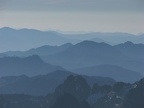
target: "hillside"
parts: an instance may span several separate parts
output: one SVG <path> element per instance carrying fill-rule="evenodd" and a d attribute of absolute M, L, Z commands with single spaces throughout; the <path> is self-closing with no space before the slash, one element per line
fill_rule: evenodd
<path fill-rule="evenodd" d="M 140 59 L 144 61 L 144 44 L 135 44 L 129 41 L 127 41 L 127 42 L 116 45 L 114 47 L 122 53 L 127 56 L 134 58 Z"/>
<path fill-rule="evenodd" d="M 0 80 L 0 94 L 26 94 L 39 96 L 40 95 L 47 95 L 49 93 L 53 93 L 55 89 L 58 85 L 62 84 L 65 79 L 70 75 L 76 75 L 76 74 L 66 71 L 55 71 L 45 75 L 39 75 L 31 77 L 25 76 L 27 75 L 13 76 L 1 77 Z M 98 83 L 100 85 L 104 85 L 106 84 L 111 85 L 115 83 L 115 81 L 113 79 L 105 77 L 94 77 L 86 76 L 85 74 L 84 78 L 87 80 L 88 84 L 92 86 L 94 83 Z"/>
<path fill-rule="evenodd" d="M 55 31 L 43 31 L 32 29 L 15 29 L 7 27 L 3 27 L 5 28 L 0 28 L 0 52 L 3 53 L 1 52 L 12 51 L 23 51 L 27 50 L 31 48 L 34 48 L 45 45 L 61 45 L 67 43 L 75 43 L 79 42 L 79 40 L 71 39 L 69 39 L 65 37 L 62 36 L 64 35 Z M 3 47 L 4 46 L 6 47 Z"/>
<path fill-rule="evenodd" d="M 15 56 L 24 57 L 34 55 L 45 56 L 55 54 L 59 52 L 61 52 L 71 47 L 73 45 L 69 43 L 67 43 L 59 46 L 55 46 L 45 45 L 37 48 L 33 48 L 29 50 L 25 51 L 8 51 L 0 54 L 2 55 L 3 53 L 3 55 L 6 54 L 8 56 Z"/>
<path fill-rule="evenodd" d="M 30 76 L 41 75 L 46 74 L 53 71 L 60 70 L 65 70 L 62 67 L 53 65 L 46 63 L 43 61 L 42 61 L 40 57 L 36 55 L 32 55 L 34 56 L 24 57 L 26 58 L 12 57 L 6 57 L 0 58 L 0 77 L 5 76 L 21 75 L 24 74 Z"/>
<path fill-rule="evenodd" d="M 126 69 L 118 66 L 112 65 L 98 65 L 96 66 L 83 68 L 77 69 L 76 69 L 73 71 L 82 75 L 85 74 L 83 75 L 96 76 L 101 76 L 110 77 L 116 80 L 117 81 L 127 82 L 132 83 L 142 78 L 143 77 L 140 73 Z"/>
<path fill-rule="evenodd" d="M 142 73 L 143 75 L 144 66 L 143 68 L 144 62 L 140 59 L 135 58 L 128 56 L 130 55 L 125 55 L 125 53 L 116 48 L 115 47 L 105 43 L 99 43 L 91 41 L 83 41 L 59 53 L 49 56 L 42 57 L 43 60 L 47 62 L 52 64 L 59 65 L 67 69 L 72 70 L 78 68 L 88 67 L 98 65 L 104 64 L 115 65 L 131 70 Z M 138 51 L 141 52 L 142 49 Z"/>

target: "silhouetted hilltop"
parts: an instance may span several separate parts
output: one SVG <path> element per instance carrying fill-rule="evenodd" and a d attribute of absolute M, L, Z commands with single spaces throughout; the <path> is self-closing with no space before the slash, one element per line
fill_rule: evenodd
<path fill-rule="evenodd" d="M 50 99 L 50 104 L 54 104 L 52 108 L 61 108 L 61 107 L 66 105 L 68 108 L 72 108 L 69 106 L 68 107 L 66 102 L 65 104 L 64 101 L 70 103 L 77 102 L 73 104 L 77 107 L 79 106 L 84 100 L 86 105 L 87 102 L 87 107 L 96 108 L 132 108 L 130 107 L 135 108 L 136 106 L 140 106 L 138 107 L 142 108 L 143 105 L 144 107 L 143 100 L 143 95 L 144 91 L 143 90 L 144 85 L 142 79 L 139 82 L 131 84 L 129 83 L 117 82 L 113 85 L 112 86 L 108 85 L 105 85 L 101 86 L 96 83 L 92 86 L 94 87 L 90 87 L 85 79 L 81 76 L 74 76 L 70 75 L 72 76 L 68 76 L 64 83 L 60 85 L 56 88 L 55 92 Z M 73 96 L 73 102 L 69 101 Z M 67 97 L 68 93 L 70 95 L 72 95 Z M 136 96 L 137 99 L 136 100 L 134 96 Z M 132 103 L 130 102 L 133 101 Z M 80 105 L 79 107 L 81 108 Z"/>
<path fill-rule="evenodd" d="M 66 79 L 64 79 L 62 83 L 56 87 L 55 92 L 47 95 L 45 96 L 34 96 L 23 94 L 4 94 L 0 95 L 0 107 L 9 108 L 9 107 L 14 108 L 65 108 L 134 108 L 138 107 L 139 108 L 143 108 L 144 106 L 143 102 L 144 96 L 144 81 L 142 78 L 141 80 L 131 84 L 122 82 L 117 82 L 112 85 L 100 85 L 96 83 L 91 86 L 89 84 L 86 79 L 82 76 L 73 75 L 69 75 Z M 12 76 L 11 81 L 12 84 L 18 82 L 18 79 L 21 83 L 23 82 L 19 79 L 23 79 L 27 78 L 28 82 L 29 82 L 29 86 L 28 88 L 22 88 L 25 89 L 29 89 L 29 93 L 31 91 L 29 87 L 33 87 L 35 88 L 34 92 L 34 93 L 39 90 L 43 88 L 43 85 L 40 85 L 41 80 L 36 77 L 31 77 L 31 79 L 33 79 L 33 85 L 31 85 L 31 83 L 29 79 L 30 77 L 27 77 L 23 75 L 21 76 L 17 77 L 13 77 Z M 3 77 L 3 79 L 1 78 L 1 83 L 2 81 L 6 81 L 4 79 L 10 79 L 9 77 Z M 45 80 L 49 74 L 47 75 L 42 75 Z M 26 86 L 28 84 L 23 83 L 23 86 Z M 38 86 L 37 85 L 41 88 L 36 88 L 34 86 Z M 8 89 L 10 90 L 14 90 L 18 91 L 15 89 Z M 65 73 L 65 71 L 61 72 L 59 73 Z M 46 85 L 48 83 L 42 83 Z M 55 72 L 54 73 L 54 74 L 58 72 L 59 71 Z M 17 78 L 17 81 L 13 81 L 16 80 Z M 5 92 L 5 88 L 4 91 L 2 92 Z M 0 89 L 0 90 L 4 90 L 2 89 Z M 37 76 L 40 77 L 42 76 Z"/>
<path fill-rule="evenodd" d="M 126 42 L 121 44 L 120 44 L 113 46 L 120 51 L 122 53 L 127 56 L 139 59 L 143 60 L 144 63 L 144 44 L 135 44 L 129 41 Z"/>
<path fill-rule="evenodd" d="M 39 75 L 31 77 L 25 76 L 27 75 L 13 76 L 1 77 L 0 80 L 0 94 L 27 94 L 39 96 L 40 95 L 47 95 L 49 93 L 53 93 L 55 89 L 58 85 L 62 84 L 65 79 L 70 75 L 74 75 L 74 76 L 78 75 L 68 71 L 62 71 L 58 70 L 60 71 L 55 71 L 47 74 L 45 75 Z M 83 76 L 91 87 L 94 83 L 99 83 L 97 84 L 102 85 L 106 84 L 111 85 L 115 83 L 115 81 L 113 79 L 104 77 L 97 77 Z"/>
<path fill-rule="evenodd" d="M 139 108 L 143 108 L 144 106 L 144 100 L 143 102 L 144 98 L 144 78 L 142 79 L 141 80 L 134 84 L 134 88 L 133 88 L 130 90 L 129 91 L 126 97 L 125 98 L 124 102 L 122 106 L 122 108 L 134 108 L 138 107 Z"/>

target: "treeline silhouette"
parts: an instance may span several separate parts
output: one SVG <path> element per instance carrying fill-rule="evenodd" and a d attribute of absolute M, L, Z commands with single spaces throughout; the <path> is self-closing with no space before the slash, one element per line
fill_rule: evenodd
<path fill-rule="evenodd" d="M 22 94 L 10 94 L 0 95 L 0 108 L 137 108 L 144 108 L 144 78 L 132 84 L 128 83 L 121 82 L 117 82 L 113 85 L 99 85 L 96 83 L 92 86 L 90 86 L 87 82 L 82 76 L 76 75 L 69 75 L 63 83 L 56 88 L 54 93 L 46 95 L 47 96 L 33 96 Z"/>

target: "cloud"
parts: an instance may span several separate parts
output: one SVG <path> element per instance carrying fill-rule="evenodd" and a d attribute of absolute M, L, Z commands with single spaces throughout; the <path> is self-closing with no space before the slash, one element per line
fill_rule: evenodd
<path fill-rule="evenodd" d="M 42 10 L 70 10 L 75 11 L 73 10 L 88 11 L 122 11 L 144 11 L 144 0 L 0 0 L 0 7 L 2 7 L 8 10 L 37 10 L 35 11 Z"/>

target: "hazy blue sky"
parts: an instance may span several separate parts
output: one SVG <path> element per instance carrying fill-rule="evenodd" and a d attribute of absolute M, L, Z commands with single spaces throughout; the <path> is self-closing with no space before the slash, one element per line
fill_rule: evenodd
<path fill-rule="evenodd" d="M 0 27 L 8 26 L 16 28 L 32 28 L 44 30 L 50 30 L 71 31 L 80 31 L 113 32 L 119 32 L 140 33 L 144 32 L 144 0 L 0 0 Z"/>

